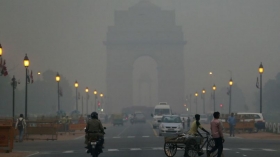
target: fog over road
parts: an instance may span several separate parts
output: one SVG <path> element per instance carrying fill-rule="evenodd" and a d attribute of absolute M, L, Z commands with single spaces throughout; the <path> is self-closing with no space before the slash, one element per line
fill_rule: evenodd
<path fill-rule="evenodd" d="M 157 129 L 152 129 L 151 125 L 148 121 L 147 123 L 140 123 L 132 125 L 126 122 L 124 126 L 109 126 L 106 131 L 105 140 L 105 146 L 104 153 L 99 156 L 101 157 L 151 157 L 155 156 L 160 157 L 165 157 L 163 149 L 164 141 L 163 137 L 157 136 Z M 83 146 L 84 139 L 82 135 L 80 137 L 74 140 L 64 141 L 33 141 L 21 143 L 16 143 L 15 146 L 16 151 L 34 151 L 38 153 L 31 157 L 78 157 L 76 156 L 85 157 L 90 157 L 90 155 L 85 153 Z M 225 141 L 224 148 L 224 152 L 226 157 L 262 157 L 266 156 L 273 157 L 280 157 L 280 142 L 276 140 L 262 140 L 244 139 L 237 137 L 230 137 L 226 136 Z M 179 149 L 174 157 L 183 157 L 183 151 Z"/>

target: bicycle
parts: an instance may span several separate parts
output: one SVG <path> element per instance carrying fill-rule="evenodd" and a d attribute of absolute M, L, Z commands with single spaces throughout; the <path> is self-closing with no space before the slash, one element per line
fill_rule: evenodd
<path fill-rule="evenodd" d="M 200 143 L 202 142 L 198 141 L 198 137 L 194 137 L 187 134 L 181 134 L 174 137 L 165 137 L 164 150 L 165 153 L 167 157 L 171 157 L 175 156 L 178 148 L 185 149 L 187 149 L 187 153 L 189 157 L 196 157 L 198 156 L 198 152 L 203 149 L 203 148 L 206 144 L 206 150 L 210 150 L 215 146 L 215 142 L 211 135 L 207 134 L 205 134 L 207 135 L 202 137 L 203 141 L 201 145 Z M 216 157 L 217 155 L 217 151 L 216 151 L 211 154 L 211 157 Z M 200 138 L 199 138 L 200 141 L 202 139 Z"/>

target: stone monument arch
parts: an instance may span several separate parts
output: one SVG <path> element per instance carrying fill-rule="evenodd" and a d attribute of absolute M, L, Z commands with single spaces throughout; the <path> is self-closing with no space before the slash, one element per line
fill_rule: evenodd
<path fill-rule="evenodd" d="M 171 11 L 163 10 L 157 6 L 146 0 L 141 0 L 140 2 L 124 11 L 115 11 L 115 22 L 114 26 L 109 26 L 107 34 L 107 39 L 104 43 L 107 49 L 107 75 L 106 79 L 107 87 L 107 109 L 112 110 L 108 112 L 116 112 L 121 111 L 122 108 L 134 105 L 133 102 L 133 83 L 132 76 L 134 63 L 139 57 L 148 56 L 154 59 L 157 64 L 158 82 L 158 102 L 168 102 L 171 106 L 173 110 L 181 110 L 184 103 L 185 74 L 184 67 L 184 46 L 186 43 L 183 38 L 182 28 L 175 23 L 175 11 Z"/>

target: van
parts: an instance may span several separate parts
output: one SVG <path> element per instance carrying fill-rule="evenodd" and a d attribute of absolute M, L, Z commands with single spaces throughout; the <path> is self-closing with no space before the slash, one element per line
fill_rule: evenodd
<path fill-rule="evenodd" d="M 160 102 L 159 105 L 157 105 L 155 106 L 153 114 L 150 115 L 153 117 L 153 128 L 157 128 L 159 125 L 158 120 L 161 120 L 164 114 L 165 115 L 172 115 L 172 111 L 171 110 L 170 105 L 169 105 L 165 102 Z"/>
<path fill-rule="evenodd" d="M 262 113 L 243 113 L 239 112 L 238 114 L 237 112 L 237 116 L 241 119 L 244 119 L 244 121 L 251 121 L 255 120 L 255 122 L 260 122 L 258 121 L 262 122 L 266 122 L 265 121 L 263 117 Z"/>

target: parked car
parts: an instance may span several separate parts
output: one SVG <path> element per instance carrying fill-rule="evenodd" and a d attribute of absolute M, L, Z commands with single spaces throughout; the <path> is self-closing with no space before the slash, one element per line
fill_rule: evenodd
<path fill-rule="evenodd" d="M 183 132 L 183 128 L 181 119 L 179 115 L 165 115 L 165 117 L 164 115 L 160 121 L 159 119 L 159 136 L 166 136 L 179 134 Z"/>

